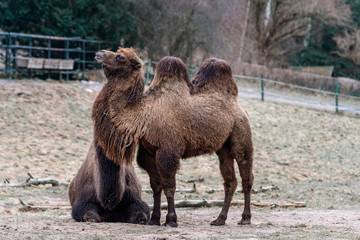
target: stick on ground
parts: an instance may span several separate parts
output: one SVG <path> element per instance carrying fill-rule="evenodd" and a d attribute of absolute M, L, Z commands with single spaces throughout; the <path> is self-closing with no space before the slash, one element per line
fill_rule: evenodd
<path fill-rule="evenodd" d="M 222 206 L 224 201 L 222 200 L 208 200 L 205 199 L 201 200 L 183 200 L 175 201 L 175 207 L 180 208 L 190 207 L 194 208 L 207 207 Z M 260 202 L 256 201 L 255 202 L 251 202 L 251 205 L 258 207 L 282 208 L 287 208 L 292 207 L 299 208 L 306 207 L 306 204 L 303 202 L 294 202 L 282 204 L 264 202 Z M 233 200 L 231 203 L 232 206 L 240 206 L 244 205 L 244 201 L 242 200 Z M 167 209 L 167 204 L 168 203 L 164 202 L 160 204 L 162 209 Z M 150 206 L 151 210 L 153 207 L 151 204 Z"/>

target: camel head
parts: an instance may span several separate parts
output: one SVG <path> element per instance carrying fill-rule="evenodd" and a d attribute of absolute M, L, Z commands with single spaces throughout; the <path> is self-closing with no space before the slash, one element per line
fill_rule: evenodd
<path fill-rule="evenodd" d="M 139 58 L 136 54 L 133 48 L 119 48 L 116 53 L 111 51 L 106 50 L 102 50 L 97 52 L 95 58 L 98 63 L 102 66 L 105 74 L 108 80 L 115 78 L 123 77 L 127 77 L 134 72 L 139 70 L 142 66 Z"/>

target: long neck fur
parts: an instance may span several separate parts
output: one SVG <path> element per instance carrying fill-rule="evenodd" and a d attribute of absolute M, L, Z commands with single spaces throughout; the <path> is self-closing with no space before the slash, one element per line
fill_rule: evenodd
<path fill-rule="evenodd" d="M 92 118 L 94 122 L 94 136 L 97 142 L 102 148 L 108 158 L 120 165 L 124 163 L 126 164 L 130 163 L 134 155 L 138 139 L 134 138 L 134 133 L 127 131 L 119 131 L 119 125 L 121 125 L 121 119 L 122 115 L 127 116 L 132 115 L 126 113 L 139 107 L 144 88 L 144 79 L 142 69 L 134 73 L 130 76 L 125 77 L 121 76 L 114 76 L 108 79 L 108 81 L 97 96 L 93 105 L 92 114 Z"/>

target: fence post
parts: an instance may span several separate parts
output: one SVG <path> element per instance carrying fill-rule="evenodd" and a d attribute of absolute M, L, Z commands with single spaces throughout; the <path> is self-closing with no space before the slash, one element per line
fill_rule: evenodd
<path fill-rule="evenodd" d="M 32 56 L 32 50 L 30 47 L 28 56 L 31 58 Z M 32 73 L 30 69 L 28 69 L 27 71 L 28 73 L 28 75 L 31 79 L 31 73 Z M 29 46 L 32 46 L 32 39 L 30 36 L 29 41 Z"/>
<path fill-rule="evenodd" d="M 48 39 L 48 51 L 47 54 L 48 52 L 47 57 L 49 60 L 51 57 L 51 39 Z M 51 77 L 50 73 L 51 71 L 49 68 L 48 73 L 48 79 L 52 78 Z"/>
<path fill-rule="evenodd" d="M 338 113 L 338 101 L 339 87 L 338 81 L 336 81 L 336 92 L 335 99 L 336 109 L 336 113 Z"/>
<path fill-rule="evenodd" d="M 83 56 L 82 67 L 82 80 L 85 80 L 85 66 L 86 62 L 85 47 L 85 40 L 83 40 L 82 43 L 82 56 L 83 54 L 82 58 Z"/>
<path fill-rule="evenodd" d="M 8 54 L 9 66 L 8 64 L 9 68 L 8 66 L 9 79 L 11 80 L 12 78 L 12 64 L 13 60 L 12 55 L 12 37 L 10 32 L 9 35 L 9 45 L 8 52 L 9 50 Z"/>
<path fill-rule="evenodd" d="M 9 72 L 9 45 L 10 45 L 9 41 L 10 37 L 9 39 L 9 35 L 10 34 L 6 35 L 6 39 L 5 41 L 6 47 L 5 49 L 6 51 L 5 55 L 6 53 L 5 58 L 5 72 L 8 76 Z"/>
<path fill-rule="evenodd" d="M 149 73 L 151 66 L 151 58 L 150 60 L 149 58 L 148 63 L 146 74 L 146 84 L 150 85 L 150 81 L 149 76 L 150 74 Z"/>
<path fill-rule="evenodd" d="M 261 77 L 261 100 L 264 101 L 264 78 L 262 74 Z"/>
<path fill-rule="evenodd" d="M 65 53 L 65 59 L 69 59 L 69 40 L 66 40 L 65 43 L 65 50 L 66 48 Z M 69 75 L 68 70 L 64 70 L 66 71 L 66 81 L 70 80 L 69 79 Z M 61 76 L 61 71 L 60 74 Z"/>

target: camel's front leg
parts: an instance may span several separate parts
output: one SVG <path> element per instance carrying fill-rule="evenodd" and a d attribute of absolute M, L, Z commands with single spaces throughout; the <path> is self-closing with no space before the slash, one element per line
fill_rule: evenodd
<path fill-rule="evenodd" d="M 162 190 L 160 177 L 156 162 L 155 153 L 150 153 L 146 150 L 142 144 L 140 144 L 139 147 L 137 157 L 137 161 L 140 167 L 147 171 L 149 175 L 150 179 L 150 184 L 153 191 L 154 206 L 150 221 L 147 223 L 150 225 L 160 225 L 161 207 L 161 194 Z"/>
<path fill-rule="evenodd" d="M 97 145 L 96 148 L 96 155 L 97 162 L 95 171 L 98 171 L 94 175 L 95 180 L 96 184 L 95 184 L 97 199 L 100 203 L 102 208 L 109 211 L 113 210 L 121 201 L 123 197 L 125 189 L 125 166 L 120 166 L 108 158 L 106 156 L 102 148 Z"/>
<path fill-rule="evenodd" d="M 161 184 L 167 199 L 168 207 L 168 212 L 166 216 L 166 220 L 163 226 L 177 227 L 177 216 L 175 210 L 174 200 L 174 196 L 176 188 L 176 180 L 175 176 L 177 171 L 179 167 L 179 158 L 173 154 L 167 151 L 159 150 L 156 156 L 157 160 L 157 164 L 161 179 Z"/>

